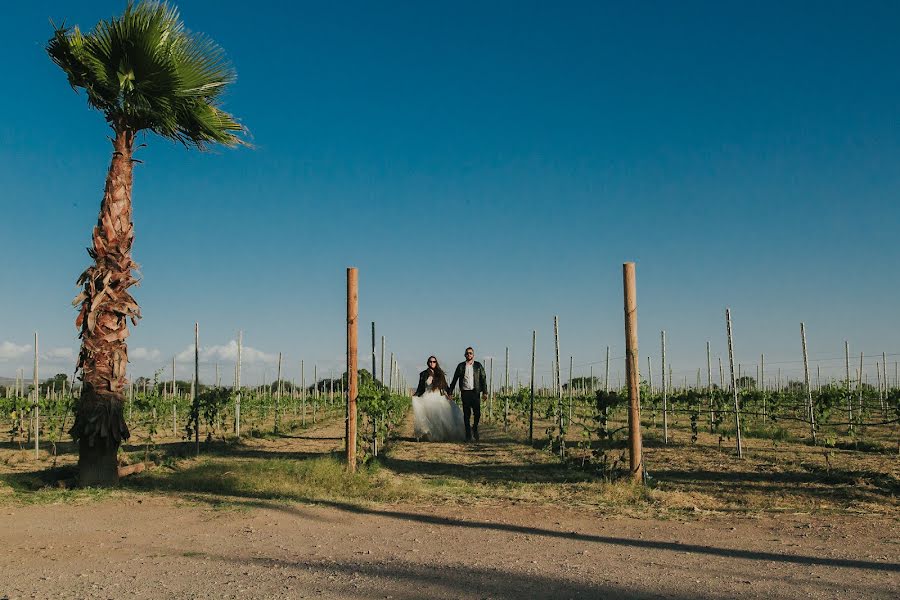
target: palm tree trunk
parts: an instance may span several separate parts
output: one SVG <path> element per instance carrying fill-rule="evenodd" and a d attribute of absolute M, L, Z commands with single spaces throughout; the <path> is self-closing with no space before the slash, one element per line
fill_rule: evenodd
<path fill-rule="evenodd" d="M 132 207 L 133 148 L 134 132 L 120 125 L 113 140 L 114 150 L 108 173 L 97 225 L 93 229 L 93 243 L 88 252 L 95 262 L 77 280 L 84 289 L 73 303 L 82 305 L 76 322 L 82 341 L 77 367 L 80 371 L 83 384 L 75 421 L 70 433 L 79 443 L 79 477 L 81 485 L 115 485 L 118 481 L 117 452 L 120 445 L 130 434 L 123 415 L 124 395 L 126 381 L 128 318 L 135 324 L 140 315 L 139 308 L 127 289 L 136 282 L 131 271 L 137 268 L 131 257 L 133 238 Z"/>

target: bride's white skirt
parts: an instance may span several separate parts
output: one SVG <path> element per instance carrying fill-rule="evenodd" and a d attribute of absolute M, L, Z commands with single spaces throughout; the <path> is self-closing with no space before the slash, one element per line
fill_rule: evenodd
<path fill-rule="evenodd" d="M 462 441 L 464 437 L 464 425 L 462 409 L 454 402 L 450 401 L 442 393 L 428 390 L 421 397 L 413 396 L 412 404 L 415 420 L 414 432 L 417 438 L 424 438 L 430 441 Z"/>

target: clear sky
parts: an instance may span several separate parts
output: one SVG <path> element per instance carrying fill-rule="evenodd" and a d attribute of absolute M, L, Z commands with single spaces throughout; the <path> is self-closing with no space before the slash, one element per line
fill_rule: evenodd
<path fill-rule="evenodd" d="M 135 254 L 143 280 L 134 293 L 145 314 L 130 338 L 132 376 L 151 374 L 193 343 L 193 321 L 199 321 L 204 356 L 200 377 L 209 381 L 217 359 L 226 382 L 231 382 L 233 342 L 240 328 L 249 349 L 244 382 L 273 379 L 274 354 L 285 353 L 285 378 L 298 377 L 300 359 L 325 371 L 343 369 L 346 266 L 360 268 L 361 345 L 366 348 L 373 319 L 410 380 L 432 352 L 450 369 L 468 344 L 493 361 L 496 379 L 509 345 L 513 373 L 527 379 L 532 328 L 538 331 L 538 377 L 550 377 L 553 314 L 559 315 L 564 374 L 572 354 L 579 374 L 602 371 L 606 345 L 611 345 L 613 381 L 623 369 L 622 262 L 637 261 L 641 367 L 650 354 L 658 382 L 660 330 L 666 329 L 673 370 L 693 380 L 710 340 L 714 356 L 726 356 L 724 309 L 732 307 L 737 361 L 754 366 L 764 351 L 770 370 L 800 376 L 800 321 L 806 321 L 810 353 L 824 374 L 836 374 L 846 339 L 873 379 L 875 355 L 900 353 L 900 245 L 900 4 L 893 2 L 649 2 L 305 2 L 188 0 L 178 3 L 188 28 L 208 34 L 226 50 L 239 75 L 225 102 L 250 130 L 255 148 L 198 153 L 147 135 L 134 181 Z M 30 369 L 31 332 L 40 331 L 45 375 L 72 370 L 77 343 L 71 301 L 99 206 L 110 150 L 106 124 L 43 52 L 52 20 L 88 27 L 124 8 L 125 1 L 35 2 L 5 5 L 7 28 L 0 40 L 6 84 L 0 98 L 0 278 L 0 376 Z M 181 360 L 178 378 L 188 378 L 189 360 Z"/>

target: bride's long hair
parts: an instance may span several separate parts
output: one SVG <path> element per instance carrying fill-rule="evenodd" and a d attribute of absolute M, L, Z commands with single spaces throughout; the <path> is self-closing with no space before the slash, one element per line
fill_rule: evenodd
<path fill-rule="evenodd" d="M 443 390 L 449 387 L 446 379 L 446 375 L 439 365 L 438 359 L 434 356 L 429 356 L 425 363 L 432 371 L 432 382 L 430 388 L 433 391 L 438 391 Z M 429 363 L 433 358 L 435 362 L 435 366 L 432 368 Z"/>

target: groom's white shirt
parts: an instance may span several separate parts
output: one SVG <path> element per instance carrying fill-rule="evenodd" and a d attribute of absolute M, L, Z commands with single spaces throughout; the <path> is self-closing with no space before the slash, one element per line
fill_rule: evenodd
<path fill-rule="evenodd" d="M 474 379 L 473 370 L 474 360 L 472 363 L 466 362 L 462 384 L 462 390 L 470 391 L 474 389 Z"/>

